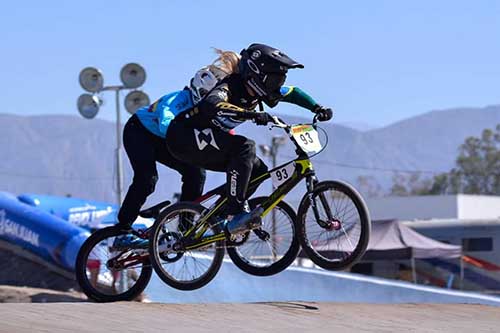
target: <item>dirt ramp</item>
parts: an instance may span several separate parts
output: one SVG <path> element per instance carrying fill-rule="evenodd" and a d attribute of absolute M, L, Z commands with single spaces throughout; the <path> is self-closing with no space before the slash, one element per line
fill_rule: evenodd
<path fill-rule="evenodd" d="M 26 287 L 8 286 L 0 285 L 0 303 L 42 303 L 65 302 L 82 302 L 87 301 L 87 297 L 81 293 L 73 291 L 64 292 L 46 289 Z"/>
<path fill-rule="evenodd" d="M 391 305 L 328 303 L 300 303 L 287 302 L 283 303 L 225 304 L 167 304 L 121 303 L 105 304 L 83 303 L 21 304 L 0 304 L 0 332 L 114 332 L 167 332 L 175 330 L 181 332 L 311 332 L 333 332 L 366 331 L 387 332 L 410 331 L 439 332 L 497 332 L 500 325 L 500 308 L 483 305 L 464 305 L 458 304 L 436 305 L 409 304 Z"/>

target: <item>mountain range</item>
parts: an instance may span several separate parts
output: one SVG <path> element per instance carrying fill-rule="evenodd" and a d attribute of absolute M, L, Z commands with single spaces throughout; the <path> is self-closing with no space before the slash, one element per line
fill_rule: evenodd
<path fill-rule="evenodd" d="M 116 137 L 115 123 L 99 119 L 89 120 L 73 116 L 23 116 L 0 114 L 0 152 L 1 156 L 0 177 L 0 190 L 15 193 L 39 193 L 57 195 L 64 195 L 111 202 L 116 201 L 116 161 L 115 157 Z M 484 128 L 494 128 L 500 121 L 500 105 L 481 108 L 461 108 L 433 111 L 379 128 L 362 131 L 335 124 L 335 120 L 320 125 L 328 135 L 328 145 L 322 153 L 312 159 L 320 179 L 342 179 L 357 185 L 360 176 L 368 177 L 381 186 L 383 191 L 390 187 L 393 175 L 397 172 L 404 174 L 421 170 L 424 177 L 452 169 L 460 146 L 468 136 L 479 136 Z M 158 169 L 160 177 L 155 194 L 148 199 L 148 204 L 169 198 L 180 189 L 179 175 L 174 171 L 160 165 Z M 284 135 L 281 129 L 270 130 L 266 127 L 258 127 L 250 122 L 237 128 L 237 132 L 255 140 L 258 145 L 270 144 L 273 135 Z M 287 142 L 278 149 L 278 165 L 292 159 L 295 155 L 291 142 Z M 208 172 L 206 190 L 225 182 L 225 174 Z M 124 191 L 130 184 L 132 173 L 124 152 Z M 281 116 L 289 123 L 311 122 L 311 118 Z M 305 187 L 299 186 L 287 200 L 296 203 L 302 194 Z M 271 186 L 262 185 L 261 193 L 269 192 Z M 324 141 L 324 133 L 320 130 L 320 138 Z M 261 157 L 269 164 L 269 157 Z"/>

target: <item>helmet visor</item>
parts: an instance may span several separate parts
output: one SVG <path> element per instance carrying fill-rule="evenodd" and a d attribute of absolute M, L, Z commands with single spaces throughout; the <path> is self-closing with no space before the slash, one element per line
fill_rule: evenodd
<path fill-rule="evenodd" d="M 286 74 L 280 73 L 270 73 L 266 75 L 264 82 L 267 92 L 272 92 L 277 91 L 282 87 L 285 82 L 286 78 Z"/>

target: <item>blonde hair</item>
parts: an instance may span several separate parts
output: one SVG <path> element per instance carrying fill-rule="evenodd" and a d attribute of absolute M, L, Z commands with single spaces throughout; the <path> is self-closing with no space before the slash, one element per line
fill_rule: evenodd
<path fill-rule="evenodd" d="M 238 67 L 241 56 L 233 51 L 225 51 L 217 48 L 213 48 L 215 52 L 218 56 L 209 67 L 211 69 L 215 68 L 222 71 L 227 75 L 238 72 Z"/>

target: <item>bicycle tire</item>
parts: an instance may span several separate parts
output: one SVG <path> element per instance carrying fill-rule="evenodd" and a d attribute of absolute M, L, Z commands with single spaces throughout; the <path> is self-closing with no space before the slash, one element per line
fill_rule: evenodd
<path fill-rule="evenodd" d="M 301 245 L 304 251 L 311 260 L 317 265 L 327 270 L 344 270 L 349 268 L 357 262 L 364 254 L 368 245 L 371 231 L 371 224 L 369 212 L 363 199 L 359 193 L 350 184 L 340 181 L 324 181 L 315 185 L 312 195 L 315 199 L 320 193 L 324 193 L 331 190 L 341 193 L 350 200 L 358 213 L 360 229 L 359 238 L 353 251 L 347 257 L 340 260 L 337 258 L 331 259 L 324 256 L 321 252 L 326 253 L 328 251 L 322 251 L 314 245 L 307 233 L 308 225 L 306 218 L 311 207 L 309 196 L 306 194 L 301 201 L 298 212 L 298 227 L 299 231 L 298 236 Z M 346 231 L 342 226 L 342 232 L 346 235 L 348 231 L 353 230 L 352 227 Z M 320 227 L 316 220 L 310 227 Z M 339 236 L 330 238 L 335 238 L 340 246 Z M 352 248 L 352 243 L 348 237 L 348 242 Z M 337 251 L 337 253 L 343 253 L 348 251 Z M 343 214 L 346 214 L 346 207 Z M 345 221 L 340 222 L 345 224 Z"/>
<path fill-rule="evenodd" d="M 289 245 L 283 244 L 286 248 L 283 255 L 277 260 L 268 265 L 263 265 L 267 263 L 260 261 L 255 262 L 250 258 L 248 258 L 242 253 L 244 248 L 255 244 L 254 249 L 261 254 L 269 255 L 261 247 L 271 246 L 271 252 L 276 251 L 276 246 L 273 247 L 270 240 L 261 240 L 254 231 L 250 231 L 250 237 L 241 245 L 227 248 L 227 252 L 235 265 L 243 271 L 249 274 L 257 276 L 268 276 L 276 274 L 284 270 L 294 262 L 300 250 L 300 245 L 297 236 L 296 215 L 293 209 L 285 201 L 280 201 L 272 210 L 277 209 L 281 216 L 285 217 L 290 222 L 289 229 L 287 225 L 281 225 L 279 229 L 283 231 L 281 235 L 276 235 L 275 238 L 282 239 L 286 242 L 290 241 Z M 248 201 L 251 209 L 255 208 L 267 199 L 267 197 L 256 197 Z M 266 230 L 272 229 L 272 222 L 266 223 L 267 220 L 264 218 L 262 227 Z M 288 230 L 292 233 L 285 239 L 284 235 Z M 271 217 L 271 212 L 265 216 Z M 276 253 L 270 253 L 274 256 Z"/>
<path fill-rule="evenodd" d="M 89 280 L 89 275 L 87 269 L 90 263 L 88 262 L 89 256 L 94 248 L 109 238 L 128 234 L 112 226 L 98 230 L 88 237 L 80 249 L 77 256 L 75 267 L 75 272 L 77 281 L 85 295 L 90 299 L 97 302 L 105 302 L 128 301 L 133 300 L 143 292 L 150 280 L 153 271 L 148 258 L 144 258 L 144 262 L 141 267 L 141 271 L 134 285 L 124 292 L 116 294 L 108 294 L 103 292 Z M 108 288 L 101 288 L 104 290 Z"/>
<path fill-rule="evenodd" d="M 207 271 L 199 277 L 191 280 L 181 280 L 177 279 L 164 269 L 163 265 L 166 261 L 162 259 L 163 254 L 160 254 L 158 247 L 158 238 L 161 237 L 162 228 L 166 219 L 175 218 L 176 215 L 180 216 L 184 213 L 195 214 L 200 214 L 206 209 L 198 204 L 187 202 L 181 202 L 165 208 L 156 220 L 151 230 L 149 246 L 150 260 L 155 271 L 162 281 L 173 288 L 181 290 L 193 290 L 201 288 L 210 282 L 217 274 L 222 264 L 224 256 L 225 241 L 217 241 L 210 244 L 214 245 L 213 259 Z M 214 235 L 219 233 L 223 230 L 211 220 L 208 223 Z M 191 251 L 187 251 L 177 260 L 181 260 L 186 253 Z M 176 261 L 167 263 L 166 265 L 170 264 L 174 265 Z M 189 256 L 194 260 L 195 256 Z M 172 233 L 169 228 L 169 233 Z"/>

